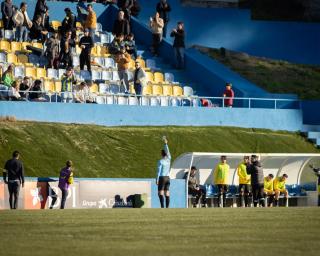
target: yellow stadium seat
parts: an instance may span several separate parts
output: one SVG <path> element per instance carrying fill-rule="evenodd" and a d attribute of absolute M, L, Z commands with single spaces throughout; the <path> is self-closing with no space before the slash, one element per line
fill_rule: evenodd
<path fill-rule="evenodd" d="M 81 52 L 81 47 L 80 49 L 79 45 L 76 45 L 75 51 L 76 49 L 76 53 L 78 56 Z"/>
<path fill-rule="evenodd" d="M 134 70 L 135 68 L 135 62 L 132 58 L 129 63 L 129 68 L 130 70 Z"/>
<path fill-rule="evenodd" d="M 32 77 L 34 80 L 37 76 L 36 75 L 36 68 L 27 66 L 26 68 L 25 66 L 25 75 L 29 77 Z"/>
<path fill-rule="evenodd" d="M 61 80 L 58 80 L 54 82 L 54 91 L 57 92 L 61 92 L 62 84 L 61 85 Z"/>
<path fill-rule="evenodd" d="M 41 43 L 36 42 L 32 42 L 32 45 L 33 47 L 43 49 L 43 44 Z"/>
<path fill-rule="evenodd" d="M 99 88 L 97 84 L 95 83 L 93 83 L 90 87 L 90 92 L 93 93 L 98 93 L 99 92 Z"/>
<path fill-rule="evenodd" d="M 163 83 L 164 81 L 164 75 L 163 74 L 159 72 L 155 72 L 154 75 L 154 82 L 157 83 Z"/>
<path fill-rule="evenodd" d="M 11 42 L 11 52 L 13 53 L 19 51 L 21 51 L 21 42 L 13 42 L 15 41 Z"/>
<path fill-rule="evenodd" d="M 44 84 L 45 91 L 48 91 L 53 92 L 55 88 L 55 85 L 53 81 L 51 80 L 46 80 L 45 79 Z"/>
<path fill-rule="evenodd" d="M 4 27 L 3 22 L 4 21 L 0 19 L 0 29 L 2 29 Z"/>
<path fill-rule="evenodd" d="M 47 76 L 47 74 L 46 69 L 42 68 L 36 68 L 36 77 L 37 79 L 46 78 Z"/>
<path fill-rule="evenodd" d="M 154 76 L 153 77 L 153 73 L 150 72 L 146 72 L 146 81 L 149 82 L 147 81 L 153 82 Z"/>
<path fill-rule="evenodd" d="M 52 22 L 51 20 L 51 25 L 54 30 L 58 30 L 58 28 L 62 25 L 60 21 L 53 20 Z"/>
<path fill-rule="evenodd" d="M 97 50 L 98 46 L 94 46 L 91 50 L 91 54 L 94 56 L 97 56 Z M 100 47 L 100 46 L 99 45 L 99 47 Z"/>
<path fill-rule="evenodd" d="M 173 89 L 171 85 L 163 85 L 162 87 L 163 91 L 163 95 L 166 96 L 172 96 L 173 94 Z"/>
<path fill-rule="evenodd" d="M 8 41 L 1 40 L 0 43 L 0 49 L 1 51 L 10 52 L 11 49 L 10 44 Z"/>
<path fill-rule="evenodd" d="M 7 62 L 10 64 L 16 64 L 17 62 L 17 56 L 13 53 L 8 53 L 7 56 Z"/>
<path fill-rule="evenodd" d="M 140 63 L 140 67 L 144 69 L 146 68 L 145 61 L 141 58 L 137 58 L 136 61 Z"/>
<path fill-rule="evenodd" d="M 21 51 L 26 52 L 32 52 L 28 50 L 27 51 L 27 46 L 30 46 L 32 44 L 28 42 L 22 42 L 21 45 Z"/>
<path fill-rule="evenodd" d="M 103 57 L 109 57 L 110 55 L 108 51 L 108 48 L 103 46 L 101 47 L 100 56 Z"/>
<path fill-rule="evenodd" d="M 152 94 L 155 95 L 159 96 L 163 95 L 163 91 L 161 86 L 159 85 L 153 85 L 152 88 Z"/>
<path fill-rule="evenodd" d="M 145 95 L 152 95 L 152 86 L 148 84 L 149 85 L 144 86 L 143 89 L 142 94 Z"/>
<path fill-rule="evenodd" d="M 173 96 L 183 96 L 183 91 L 182 87 L 178 86 L 173 86 Z"/>
<path fill-rule="evenodd" d="M 28 56 L 24 54 L 20 54 L 18 55 L 17 56 L 17 62 L 19 63 L 23 63 L 24 64 L 28 63 Z"/>
<path fill-rule="evenodd" d="M 129 91 L 131 94 L 135 94 L 135 92 L 134 85 L 132 84 L 130 84 L 129 88 L 130 86 Z"/>

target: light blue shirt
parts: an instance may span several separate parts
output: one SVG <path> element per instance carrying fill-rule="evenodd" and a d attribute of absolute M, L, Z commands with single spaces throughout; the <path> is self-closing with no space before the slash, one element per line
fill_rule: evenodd
<path fill-rule="evenodd" d="M 157 181 L 158 181 L 160 176 L 169 176 L 170 172 L 171 155 L 170 154 L 169 148 L 167 144 L 165 144 L 164 147 L 164 151 L 166 152 L 167 156 L 158 161 L 157 170 L 158 168 L 157 177 Z"/>

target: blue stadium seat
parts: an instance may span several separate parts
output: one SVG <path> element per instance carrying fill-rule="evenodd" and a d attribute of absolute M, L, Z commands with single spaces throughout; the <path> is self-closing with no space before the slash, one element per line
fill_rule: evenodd
<path fill-rule="evenodd" d="M 185 97 L 188 97 L 193 95 L 193 93 L 194 93 L 192 88 L 188 86 L 184 86 L 183 89 L 183 93 Z"/>
<path fill-rule="evenodd" d="M 104 58 L 102 57 L 95 57 L 94 60 L 98 65 L 103 66 L 104 66 Z"/>
<path fill-rule="evenodd" d="M 80 73 L 80 80 L 83 80 L 87 81 L 92 80 L 92 78 L 90 72 L 86 70 L 81 70 Z"/>
<path fill-rule="evenodd" d="M 149 68 L 153 70 L 157 69 L 156 67 L 156 63 L 155 60 L 151 59 L 147 59 L 146 62 L 146 67 Z"/>
<path fill-rule="evenodd" d="M 139 105 L 139 101 L 137 97 L 130 97 L 128 98 L 129 102 L 129 105 Z"/>
<path fill-rule="evenodd" d="M 0 63 L 5 63 L 6 61 L 6 54 L 4 52 L 0 52 Z"/>
<path fill-rule="evenodd" d="M 102 72 L 102 80 L 109 81 L 113 80 L 113 75 L 112 71 L 108 71 L 104 70 Z"/>
<path fill-rule="evenodd" d="M 47 71 L 47 77 L 51 79 L 51 78 L 54 79 L 59 79 L 58 72 L 56 69 L 48 68 Z"/>
<path fill-rule="evenodd" d="M 30 54 L 28 59 L 29 63 L 31 63 L 35 65 L 36 66 L 38 66 L 40 58 L 38 58 L 40 57 L 34 54 Z"/>
<path fill-rule="evenodd" d="M 117 104 L 120 105 L 128 105 L 128 98 L 123 96 L 119 96 L 117 99 Z"/>
<path fill-rule="evenodd" d="M 24 67 L 22 66 L 15 66 L 14 69 L 14 77 L 24 78 L 23 77 L 25 76 Z"/>
<path fill-rule="evenodd" d="M 162 96 L 164 97 L 160 97 L 160 104 L 161 106 L 165 106 L 165 107 L 169 106 L 169 97 Z"/>
<path fill-rule="evenodd" d="M 113 59 L 108 57 L 106 58 L 104 58 L 104 62 L 105 68 L 115 68 L 115 63 Z"/>
<path fill-rule="evenodd" d="M 159 106 L 160 104 L 159 99 L 156 97 L 151 97 L 150 100 L 150 106 Z"/>
<path fill-rule="evenodd" d="M 164 74 L 165 80 L 165 81 L 170 83 L 174 82 L 174 75 L 171 73 L 166 73 Z"/>
<path fill-rule="evenodd" d="M 119 71 L 113 71 L 112 74 L 112 80 L 115 81 L 119 81 L 120 79 L 118 72 Z"/>
<path fill-rule="evenodd" d="M 95 101 L 97 104 L 105 104 L 105 100 L 106 100 L 104 96 L 96 96 Z"/>
<path fill-rule="evenodd" d="M 109 92 L 112 94 L 119 94 L 120 92 L 120 88 L 118 84 L 110 84 L 109 87 Z"/>
<path fill-rule="evenodd" d="M 105 94 L 109 92 L 109 85 L 102 83 L 100 83 L 99 86 L 99 93 L 101 94 Z"/>
<path fill-rule="evenodd" d="M 140 105 L 143 106 L 149 106 L 150 104 L 150 102 L 149 97 L 144 97 L 144 96 L 140 98 Z"/>
<path fill-rule="evenodd" d="M 114 104 L 114 99 L 115 101 L 114 96 L 106 96 L 106 104 L 110 105 Z"/>
<path fill-rule="evenodd" d="M 171 106 L 178 107 L 176 106 L 181 106 L 181 100 L 178 98 L 175 97 L 171 99 Z"/>
<path fill-rule="evenodd" d="M 102 24 L 101 23 L 97 23 L 96 26 L 96 31 L 98 32 L 102 32 Z"/>
<path fill-rule="evenodd" d="M 4 33 L 4 38 L 10 41 L 14 40 L 14 34 L 13 30 L 5 30 Z"/>

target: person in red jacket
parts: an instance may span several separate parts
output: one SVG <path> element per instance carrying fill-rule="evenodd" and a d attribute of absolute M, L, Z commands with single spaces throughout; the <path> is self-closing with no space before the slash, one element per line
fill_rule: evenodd
<path fill-rule="evenodd" d="M 223 97 L 227 97 L 224 100 L 224 106 L 227 107 L 231 108 L 233 105 L 234 92 L 231 87 L 232 87 L 232 84 L 230 83 L 226 83 L 226 88 L 223 94 Z"/>

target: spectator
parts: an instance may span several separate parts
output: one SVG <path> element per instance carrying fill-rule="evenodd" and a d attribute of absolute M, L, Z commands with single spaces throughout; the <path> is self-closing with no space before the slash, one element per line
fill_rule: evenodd
<path fill-rule="evenodd" d="M 10 64 L 7 69 L 2 75 L 2 81 L 5 87 L 10 88 L 12 84 L 14 81 L 13 69 L 13 65 L 11 64 Z"/>
<path fill-rule="evenodd" d="M 118 18 L 114 21 L 112 33 L 113 35 L 118 36 L 120 34 L 124 34 L 122 35 L 127 36 L 130 32 L 130 28 L 128 20 L 124 18 L 124 13 L 123 11 L 119 11 L 118 16 Z"/>
<path fill-rule="evenodd" d="M 30 81 L 29 77 L 25 76 L 23 79 L 22 83 L 20 85 L 20 90 L 19 92 L 21 97 L 26 99 L 27 98 L 27 94 L 29 91 L 31 87 L 30 85 Z"/>
<path fill-rule="evenodd" d="M 137 95 L 142 95 L 142 89 L 146 84 L 146 75 L 145 71 L 141 68 L 140 63 L 137 59 L 135 62 L 135 70 L 133 75 L 133 79 L 129 80 L 133 82 L 135 93 Z"/>
<path fill-rule="evenodd" d="M 46 1 L 47 0 L 38 0 L 35 8 L 33 19 L 33 21 L 36 21 L 38 16 L 40 16 L 42 20 L 43 23 L 42 24 L 44 27 L 45 16 L 48 9 L 48 7 Z"/>
<path fill-rule="evenodd" d="M 22 2 L 20 6 L 20 10 L 17 10 L 13 17 L 13 21 L 16 27 L 16 40 L 18 40 L 20 42 L 27 41 L 28 39 L 28 31 L 32 26 L 33 24 L 31 20 L 29 19 L 27 11 L 27 4 L 24 2 Z"/>
<path fill-rule="evenodd" d="M 182 22 L 178 22 L 177 27 L 177 29 L 173 29 L 170 35 L 172 37 L 174 37 L 174 42 L 173 44 L 176 62 L 176 68 L 179 69 L 183 69 L 184 67 L 184 56 L 185 42 L 185 38 L 184 25 Z"/>
<path fill-rule="evenodd" d="M 228 188 L 227 183 L 228 185 L 228 182 L 230 167 L 227 163 L 227 157 L 225 156 L 221 156 L 221 161 L 216 167 L 214 171 L 214 182 L 216 186 L 217 184 L 218 190 L 218 203 L 219 207 L 226 207 L 226 195 Z"/>
<path fill-rule="evenodd" d="M 267 206 L 270 207 L 273 205 L 274 195 L 273 182 L 273 178 L 274 178 L 273 174 L 270 174 L 264 178 L 264 192 L 265 200 L 267 200 Z"/>
<path fill-rule="evenodd" d="M 125 41 L 124 40 L 124 44 L 126 48 L 126 50 L 129 54 L 134 56 L 134 59 L 138 58 L 137 57 L 137 50 L 134 38 L 134 34 L 132 33 L 130 33 L 127 37 Z"/>
<path fill-rule="evenodd" d="M 9 100 L 16 101 L 25 101 L 26 99 L 21 97 L 19 91 L 19 84 L 15 81 L 14 81 L 8 92 Z"/>
<path fill-rule="evenodd" d="M 32 101 L 43 102 L 47 100 L 44 97 L 42 87 L 42 81 L 40 80 L 35 80 L 33 85 L 31 89 L 30 90 L 31 92 L 29 94 L 29 99 Z"/>
<path fill-rule="evenodd" d="M 70 185 L 73 184 L 73 176 L 72 165 L 72 161 L 68 160 L 65 167 L 61 169 L 59 177 L 59 181 L 58 186 L 60 189 L 62 193 L 61 204 L 60 209 L 64 209 L 65 207 L 66 200 L 68 195 L 68 190 Z"/>
<path fill-rule="evenodd" d="M 71 31 L 67 31 L 65 35 L 61 40 L 60 45 L 60 54 L 59 58 L 60 64 L 61 67 L 66 68 L 73 67 L 72 56 L 72 48 L 76 47 L 75 46 L 75 41 L 76 40 L 72 39 L 72 33 Z"/>
<path fill-rule="evenodd" d="M 135 17 L 136 18 L 138 18 L 139 14 L 141 10 L 140 4 L 139 4 L 138 0 L 132 0 L 133 2 L 131 9 L 130 8 L 131 15 Z"/>
<path fill-rule="evenodd" d="M 233 104 L 234 92 L 232 89 L 232 84 L 230 83 L 226 83 L 226 88 L 223 94 L 223 97 L 226 97 L 226 99 L 224 99 L 224 107 L 227 107 L 232 108 Z"/>
<path fill-rule="evenodd" d="M 313 170 L 314 173 L 317 177 L 318 178 L 317 181 L 318 197 L 318 206 L 320 206 L 320 168 L 316 168 L 315 166 L 311 165 L 308 166 Z"/>
<path fill-rule="evenodd" d="M 90 33 L 90 35 L 94 41 L 96 27 L 97 25 L 97 19 L 96 14 L 93 9 L 92 4 L 88 4 L 87 7 L 88 14 L 86 20 L 85 24 L 85 28 L 89 29 Z"/>
<path fill-rule="evenodd" d="M 243 162 L 239 164 L 237 168 L 237 172 L 239 179 L 239 192 L 240 206 L 243 207 L 249 207 L 249 200 L 250 188 L 250 184 L 251 178 L 249 174 L 248 176 L 247 169 L 247 165 L 249 162 L 249 156 L 244 156 Z"/>
<path fill-rule="evenodd" d="M 58 68 L 59 50 L 59 46 L 60 42 L 58 38 L 58 34 L 57 32 L 53 32 L 51 36 L 46 42 L 46 48 L 45 55 L 48 61 L 48 68 L 53 68 L 57 69 Z"/>
<path fill-rule="evenodd" d="M 276 177 L 273 182 L 273 187 L 275 195 L 275 206 L 279 206 L 279 198 L 280 194 L 283 194 L 284 196 L 285 202 L 285 206 L 288 207 L 288 191 L 286 188 L 286 180 L 288 177 L 288 175 L 286 174 L 284 174 L 280 177 Z"/>
<path fill-rule="evenodd" d="M 84 70 L 84 65 L 86 65 L 89 72 L 91 72 L 91 49 L 92 49 L 94 45 L 93 40 L 89 33 L 90 32 L 89 29 L 85 29 L 84 36 L 80 39 L 79 46 L 81 48 L 80 61 L 80 70 Z"/>
<path fill-rule="evenodd" d="M 50 24 L 50 21 L 49 10 L 48 8 L 44 16 L 43 25 L 44 29 L 47 30 L 47 31 L 52 33 L 56 31 L 55 30 Z"/>
<path fill-rule="evenodd" d="M 64 10 L 66 14 L 66 15 L 62 22 L 61 29 L 61 33 L 62 35 L 66 33 L 67 31 L 71 31 L 72 33 L 72 38 L 74 39 L 76 36 L 76 19 L 74 15 L 70 9 L 71 8 L 65 8 Z"/>
<path fill-rule="evenodd" d="M 78 103 L 94 103 L 93 97 L 92 99 L 90 92 L 90 89 L 87 84 L 86 82 L 81 82 L 79 86 L 76 90 L 75 97 L 75 102 Z"/>
<path fill-rule="evenodd" d="M 46 39 L 48 33 L 47 29 L 46 31 L 42 24 L 42 20 L 41 16 L 37 16 L 35 21 L 34 21 L 32 26 L 30 30 L 29 36 L 31 40 L 34 40 L 43 43 Z"/>
<path fill-rule="evenodd" d="M 201 188 L 198 183 L 196 176 L 197 170 L 195 166 L 193 166 L 191 167 L 190 176 L 189 173 L 185 173 L 184 179 L 188 180 L 188 194 L 193 196 L 194 198 L 195 196 L 195 200 L 193 203 L 193 207 L 196 208 L 199 202 L 199 201 L 201 197 L 201 201 L 202 207 L 206 207 L 206 193 L 205 189 Z M 188 179 L 188 174 L 189 176 L 189 178 Z"/>
<path fill-rule="evenodd" d="M 20 188 L 21 184 L 23 188 L 24 186 L 24 168 L 23 163 L 19 160 L 20 156 L 20 154 L 18 151 L 14 151 L 12 155 L 12 159 L 8 160 L 5 164 L 3 172 L 3 179 L 4 183 L 8 185 L 9 195 L 9 199 L 10 209 L 17 209 L 18 207 L 18 200 Z"/>
<path fill-rule="evenodd" d="M 125 45 L 124 39 L 124 35 L 122 34 L 120 34 L 116 36 L 111 43 L 108 49 L 110 54 L 118 54 L 120 51 L 121 47 L 124 47 Z"/>
<path fill-rule="evenodd" d="M 88 14 L 86 5 L 85 5 L 83 1 L 78 1 L 76 8 L 77 10 L 77 21 L 81 23 L 84 27 L 84 24 L 86 20 Z"/>
<path fill-rule="evenodd" d="M 125 1 L 120 1 L 120 3 L 118 2 L 119 9 L 123 11 L 124 12 L 124 16 L 126 20 L 130 23 L 131 9 L 133 6 L 133 0 L 123 0 Z"/>
<path fill-rule="evenodd" d="M 161 150 L 161 153 L 162 159 L 158 161 L 157 169 L 157 174 L 156 183 L 158 186 L 158 194 L 160 202 L 161 208 L 164 208 L 164 197 L 165 195 L 166 208 L 169 208 L 170 200 L 170 194 L 169 190 L 170 186 L 170 169 L 171 155 L 169 150 L 168 143 L 167 139 L 165 137 L 163 138 L 164 144 L 164 149 Z"/>
<path fill-rule="evenodd" d="M 1 10 L 2 14 L 3 26 L 4 30 L 13 30 L 13 19 L 12 21 L 13 13 L 13 7 L 12 0 L 3 0 L 5 1 L 1 3 Z"/>
<path fill-rule="evenodd" d="M 65 74 L 64 73 L 61 79 L 62 88 L 61 89 L 62 95 L 61 93 L 62 101 L 63 103 L 67 103 L 72 101 L 73 97 L 74 86 L 76 85 L 77 81 L 74 75 L 73 70 L 71 67 L 68 67 Z"/>
<path fill-rule="evenodd" d="M 119 77 L 121 81 L 125 86 L 125 92 L 127 93 L 129 90 L 129 82 L 128 77 L 129 79 L 129 64 L 131 60 L 131 58 L 130 56 L 126 51 L 124 46 L 122 46 L 119 53 L 116 56 L 116 61 L 118 65 L 118 71 Z"/>
<path fill-rule="evenodd" d="M 152 32 L 153 50 L 153 52 L 154 56 L 158 56 L 159 52 L 159 46 L 162 39 L 162 31 L 164 24 L 163 19 L 161 19 L 158 12 L 157 12 L 154 17 L 150 17 L 150 25 Z"/>
<path fill-rule="evenodd" d="M 260 206 L 265 207 L 264 190 L 264 179 L 262 166 L 260 162 L 259 161 L 258 156 L 252 154 L 251 159 L 251 164 L 250 161 L 247 165 L 247 173 L 252 175 L 251 176 L 251 183 L 252 187 L 253 199 L 254 207 L 257 207 L 259 202 Z"/>
<path fill-rule="evenodd" d="M 156 11 L 159 13 L 161 20 L 162 18 L 164 23 L 163 30 L 163 37 L 166 38 L 167 29 L 167 25 L 169 21 L 169 13 L 171 10 L 171 8 L 167 0 L 160 0 L 156 7 Z"/>

